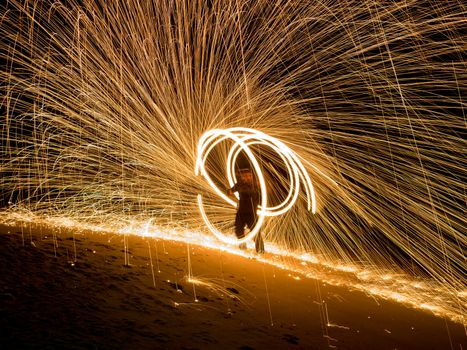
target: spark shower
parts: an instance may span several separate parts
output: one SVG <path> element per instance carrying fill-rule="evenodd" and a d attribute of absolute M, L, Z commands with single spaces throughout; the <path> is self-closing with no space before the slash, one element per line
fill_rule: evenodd
<path fill-rule="evenodd" d="M 289 250 L 310 252 L 325 260 L 363 265 L 378 271 L 392 270 L 427 276 L 450 293 L 463 314 L 465 290 L 465 149 L 465 98 L 467 90 L 466 48 L 467 14 L 463 1 L 442 2 L 426 0 L 382 1 L 279 0 L 167 1 L 12 1 L 1 4 L 0 55 L 2 62 L 1 168 L 0 191 L 10 206 L 3 210 L 47 217 L 70 218 L 78 222 L 117 228 L 134 221 L 173 225 L 200 232 L 206 229 L 197 207 L 196 194 L 207 193 L 206 206 L 210 219 L 228 229 L 233 210 L 217 197 L 212 187 L 192 172 L 197 160 L 197 142 L 206 130 L 240 127 L 255 129 L 282 141 L 299 156 L 316 194 L 316 214 L 309 215 L 305 193 L 299 192 L 296 205 L 280 217 L 264 220 L 265 239 Z M 290 182 L 280 156 L 260 163 L 276 181 L 277 202 L 285 195 L 282 184 Z M 226 183 L 225 173 L 218 172 L 215 164 L 226 164 L 228 153 L 218 151 L 208 158 L 214 180 Z"/>

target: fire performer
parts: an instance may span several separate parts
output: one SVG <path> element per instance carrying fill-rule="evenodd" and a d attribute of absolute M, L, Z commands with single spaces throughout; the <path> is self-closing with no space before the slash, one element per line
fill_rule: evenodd
<path fill-rule="evenodd" d="M 227 194 L 232 195 L 237 191 L 239 195 L 239 199 L 235 221 L 235 233 L 238 239 L 243 238 L 245 234 L 244 231 L 246 225 L 251 230 L 255 225 L 257 218 L 257 212 L 260 199 L 260 194 L 259 189 L 252 172 L 248 167 L 244 169 L 240 169 L 237 183 L 231 188 L 227 190 Z M 264 253 L 264 243 L 260 230 L 255 237 L 255 248 L 257 253 Z M 238 246 L 242 249 L 246 249 L 246 242 Z"/>

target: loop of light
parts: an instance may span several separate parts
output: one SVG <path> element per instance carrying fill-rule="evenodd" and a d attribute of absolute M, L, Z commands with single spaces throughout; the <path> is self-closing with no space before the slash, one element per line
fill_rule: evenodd
<path fill-rule="evenodd" d="M 215 129 L 205 132 L 201 137 L 198 144 L 195 171 L 195 175 L 201 175 L 219 196 L 235 208 L 238 204 L 218 188 L 205 169 L 205 162 L 211 151 L 221 142 L 227 140 L 232 140 L 234 143 L 228 154 L 226 166 L 226 172 L 230 188 L 236 183 L 235 168 L 236 159 L 242 150 L 246 154 L 252 165 L 258 179 L 261 195 L 261 202 L 258 209 L 258 218 L 255 225 L 247 235 L 240 239 L 228 237 L 217 229 L 210 221 L 205 212 L 201 193 L 197 197 L 199 208 L 204 221 L 213 234 L 226 243 L 243 243 L 252 239 L 259 231 L 266 216 L 278 216 L 289 210 L 294 204 L 299 196 L 300 180 L 305 190 L 309 211 L 316 213 L 316 202 L 314 190 L 311 180 L 305 168 L 293 151 L 279 140 L 264 133 L 250 128 L 237 127 L 226 129 Z M 286 167 L 290 181 L 288 194 L 282 203 L 273 207 L 267 207 L 267 195 L 265 179 L 257 160 L 250 148 L 251 145 L 263 145 L 271 148 L 280 156 Z"/>

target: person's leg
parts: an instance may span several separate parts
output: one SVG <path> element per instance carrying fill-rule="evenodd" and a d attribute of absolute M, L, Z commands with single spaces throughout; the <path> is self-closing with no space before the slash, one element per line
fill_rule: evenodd
<path fill-rule="evenodd" d="M 255 248 L 257 253 L 264 253 L 265 251 L 264 246 L 264 242 L 261 233 L 261 231 L 259 231 L 256 236 L 255 239 Z"/>
<path fill-rule="evenodd" d="M 246 222 L 244 215 L 240 214 L 242 213 L 237 212 L 235 222 L 235 233 L 238 239 L 242 239 L 244 236 L 244 229 Z M 246 249 L 246 243 L 241 243 L 239 246 L 240 249 Z"/>
<path fill-rule="evenodd" d="M 261 231 L 259 231 L 256 236 L 255 239 L 255 246 L 256 252 L 260 253 L 264 253 L 264 242 L 261 233 Z M 254 213 L 248 218 L 248 222 L 247 225 L 250 230 L 253 228 L 257 221 L 257 217 L 255 213 Z"/>
<path fill-rule="evenodd" d="M 240 239 L 244 237 L 244 233 L 245 221 L 243 216 L 238 212 L 237 212 L 235 220 L 235 233 L 237 238 Z"/>

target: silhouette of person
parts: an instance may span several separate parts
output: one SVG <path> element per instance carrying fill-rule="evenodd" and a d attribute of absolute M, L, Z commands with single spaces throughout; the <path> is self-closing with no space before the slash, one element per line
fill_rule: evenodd
<path fill-rule="evenodd" d="M 251 230 L 255 225 L 257 221 L 257 212 L 260 199 L 260 194 L 258 186 L 253 176 L 251 169 L 247 168 L 243 169 L 240 169 L 237 183 L 227 191 L 229 195 L 233 195 L 234 192 L 238 192 L 239 196 L 237 211 L 235 219 L 235 233 L 238 239 L 243 238 L 245 234 L 244 230 L 245 226 Z M 264 253 L 264 242 L 261 235 L 261 232 L 258 232 L 255 238 L 255 248 L 258 253 Z M 242 249 L 246 249 L 246 242 L 238 246 Z"/>

